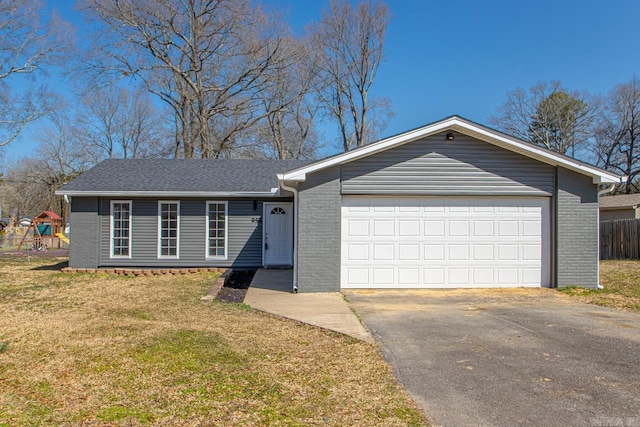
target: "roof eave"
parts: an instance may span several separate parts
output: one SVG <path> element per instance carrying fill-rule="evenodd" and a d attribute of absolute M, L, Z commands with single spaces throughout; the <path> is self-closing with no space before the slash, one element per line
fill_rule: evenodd
<path fill-rule="evenodd" d="M 270 191 L 248 192 L 222 192 L 200 191 L 90 191 L 68 190 L 61 189 L 54 193 L 62 196 L 91 197 L 163 197 L 194 198 L 195 197 L 274 197 L 278 195 L 277 189 L 271 189 Z"/>
<path fill-rule="evenodd" d="M 476 124 L 470 123 L 462 119 L 458 119 L 458 123 L 452 126 L 451 129 L 487 142 L 550 165 L 555 166 L 560 166 L 591 177 L 594 184 L 600 184 L 621 183 L 624 177 L 615 174 L 549 150 L 545 150 L 535 145 L 483 127 Z"/>
<path fill-rule="evenodd" d="M 602 210 L 627 210 L 632 210 L 637 208 L 637 206 L 627 205 L 623 205 L 625 206 L 599 206 L 599 209 Z"/>

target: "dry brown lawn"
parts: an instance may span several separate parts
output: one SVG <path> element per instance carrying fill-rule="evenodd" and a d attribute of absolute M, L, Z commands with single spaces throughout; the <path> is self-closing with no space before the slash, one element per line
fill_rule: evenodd
<path fill-rule="evenodd" d="M 600 282 L 604 288 L 603 290 L 591 290 L 580 288 L 567 288 L 560 290 L 566 293 L 576 297 L 583 301 L 597 305 L 613 307 L 640 313 L 640 261 L 632 260 L 606 260 L 600 262 Z"/>
<path fill-rule="evenodd" d="M 254 311 L 245 306 L 200 302 L 216 275 L 202 273 L 188 276 L 126 277 L 101 274 L 63 274 L 58 271 L 65 264 L 63 259 L 37 259 L 27 264 L 26 258 L 1 255 L 0 260 L 0 425 L 71 424 L 111 425 L 425 425 L 424 417 L 395 381 L 390 368 L 383 360 L 376 346 L 341 335 Z"/>

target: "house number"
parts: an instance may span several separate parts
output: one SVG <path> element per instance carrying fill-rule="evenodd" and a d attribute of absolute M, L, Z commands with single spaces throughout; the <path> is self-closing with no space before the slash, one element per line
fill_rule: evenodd
<path fill-rule="evenodd" d="M 260 223 L 261 221 L 261 217 L 252 217 L 251 220 L 252 223 L 257 223 L 255 222 Z"/>

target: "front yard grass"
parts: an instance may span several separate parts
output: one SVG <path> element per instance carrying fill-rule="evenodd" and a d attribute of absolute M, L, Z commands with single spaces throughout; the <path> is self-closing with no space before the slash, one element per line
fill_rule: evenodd
<path fill-rule="evenodd" d="M 571 287 L 560 289 L 563 292 L 569 295 L 575 296 L 586 302 L 598 305 L 618 308 L 640 313 L 640 261 L 634 260 L 604 260 L 600 262 L 600 282 L 604 289 L 600 290 L 592 290 L 581 288 Z"/>
<path fill-rule="evenodd" d="M 186 276 L 125 277 L 102 274 L 65 274 L 58 272 L 65 260 L 35 258 L 28 264 L 26 258 L 3 255 L 0 259 L 0 425 L 84 424 L 113 425 L 425 425 L 425 418 L 395 381 L 391 369 L 383 360 L 376 346 L 338 334 L 257 312 L 243 305 L 199 301 L 217 276 L 203 273 Z"/>

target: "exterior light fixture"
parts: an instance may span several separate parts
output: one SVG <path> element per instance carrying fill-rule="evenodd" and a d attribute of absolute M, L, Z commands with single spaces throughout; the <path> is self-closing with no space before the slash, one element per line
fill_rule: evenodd
<path fill-rule="evenodd" d="M 451 141 L 455 139 L 455 135 L 452 133 L 450 132 L 446 134 L 446 139 L 447 141 Z"/>

